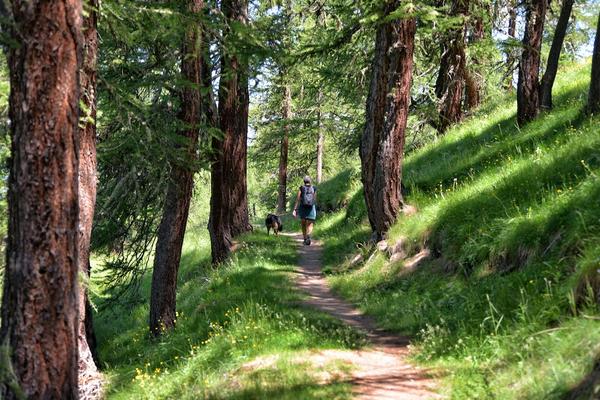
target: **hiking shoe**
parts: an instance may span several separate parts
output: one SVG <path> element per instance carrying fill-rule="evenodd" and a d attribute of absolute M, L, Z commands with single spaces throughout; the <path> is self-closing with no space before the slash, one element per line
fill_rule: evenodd
<path fill-rule="evenodd" d="M 305 245 L 308 245 L 308 240 L 306 237 L 303 241 L 304 246 Z"/>
<path fill-rule="evenodd" d="M 307 245 L 311 245 L 311 240 L 310 236 L 308 236 L 305 241 L 306 246 Z"/>

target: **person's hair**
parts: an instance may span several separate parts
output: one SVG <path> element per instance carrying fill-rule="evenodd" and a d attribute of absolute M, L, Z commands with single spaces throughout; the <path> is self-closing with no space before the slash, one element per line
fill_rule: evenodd
<path fill-rule="evenodd" d="M 305 176 L 303 180 L 304 180 L 304 183 L 311 183 L 311 179 L 310 176 L 306 175 L 308 176 Z"/>

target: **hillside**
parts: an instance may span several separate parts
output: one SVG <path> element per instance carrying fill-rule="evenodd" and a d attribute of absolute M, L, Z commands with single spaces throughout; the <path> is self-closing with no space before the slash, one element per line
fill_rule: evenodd
<path fill-rule="evenodd" d="M 397 245 L 400 261 L 390 262 L 389 252 L 376 251 L 368 242 L 369 232 L 361 191 L 351 182 L 332 181 L 320 189 L 339 194 L 340 202 L 349 201 L 348 206 L 328 216 L 319 225 L 319 234 L 325 239 L 327 267 L 336 290 L 375 317 L 383 327 L 415 336 L 415 359 L 440 369 L 447 389 L 453 398 L 560 398 L 589 374 L 600 353 L 600 321 L 598 311 L 600 248 L 600 120 L 582 114 L 589 77 L 589 65 L 574 65 L 562 71 L 562 80 L 556 85 L 556 109 L 519 130 L 515 122 L 516 103 L 510 99 L 487 105 L 443 137 L 407 156 L 405 167 L 406 202 L 418 208 L 415 215 L 401 217 L 387 239 L 389 246 Z M 346 175 L 359 179 L 359 172 L 349 170 Z M 360 252 L 364 257 L 350 261 Z"/>
<path fill-rule="evenodd" d="M 600 164 L 598 119 L 581 114 L 590 67 L 574 65 L 564 70 L 556 91 L 556 109 L 519 131 L 514 124 L 515 105 L 509 100 L 488 104 L 445 136 L 408 155 L 405 173 L 406 201 L 417 208 L 417 214 L 402 217 L 390 233 L 389 244 L 401 243 L 405 258 L 391 263 L 388 254 L 367 243 L 370 236 L 360 184 L 360 172 L 354 167 L 320 185 L 320 203 L 329 211 L 318 220 L 316 236 L 324 242 L 324 265 L 335 290 L 375 318 L 382 327 L 413 337 L 413 361 L 433 369 L 441 382 L 440 390 L 454 398 L 562 398 L 588 376 L 600 351 L 600 326 L 597 297 L 600 228 Z M 297 257 L 289 237 L 265 237 L 259 218 L 256 232 L 243 237 L 233 261 L 217 269 L 210 268 L 204 199 L 195 199 L 187 234 L 179 279 L 177 328 L 155 341 L 146 335 L 148 279 L 143 282 L 138 305 L 113 305 L 96 318 L 101 360 L 109 379 L 108 398 L 323 398 L 352 398 L 351 386 L 347 380 L 348 366 L 336 363 L 314 367 L 304 358 L 318 350 L 364 348 L 363 336 L 320 311 L 306 309 L 297 304 L 304 296 L 293 286 Z M 296 221 L 285 220 L 286 231 L 298 230 Z M 335 377 L 323 385 L 322 373 Z M 260 364 L 272 360 L 256 370 L 244 366 Z M 350 262 L 359 253 L 363 255 L 361 262 Z"/>

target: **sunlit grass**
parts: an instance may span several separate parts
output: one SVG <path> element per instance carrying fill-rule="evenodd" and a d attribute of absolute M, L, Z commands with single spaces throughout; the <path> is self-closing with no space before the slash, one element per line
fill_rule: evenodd
<path fill-rule="evenodd" d="M 241 240 L 243 246 L 228 264 L 215 268 L 209 267 L 209 248 L 205 231 L 192 226 L 186 238 L 180 274 L 177 328 L 158 339 L 150 338 L 147 331 L 148 299 L 148 281 L 142 285 L 140 304 L 136 306 L 116 306 L 97 315 L 96 324 L 103 366 L 109 378 L 108 398 L 122 399 L 213 398 L 217 399 L 270 398 L 349 398 L 351 385 L 344 381 L 319 382 L 311 366 L 291 361 L 295 354 L 308 350 L 332 348 L 351 348 L 363 344 L 362 338 L 352 330 L 330 317 L 299 305 L 302 295 L 293 288 L 294 269 L 296 264 L 295 248 L 288 237 L 267 237 L 263 231 L 248 235 Z M 245 370 L 241 366 L 257 357 L 272 354 L 287 354 L 289 358 L 267 368 Z M 342 367 L 330 366 L 345 376 Z"/>
<path fill-rule="evenodd" d="M 600 240 L 600 120 L 582 114 L 589 81 L 589 65 L 576 65 L 563 69 L 555 91 L 556 108 L 525 127 L 516 127 L 514 97 L 485 106 L 477 113 L 439 139 L 412 153 L 406 159 L 404 181 L 408 189 L 407 201 L 420 211 L 412 217 L 401 216 L 389 234 L 389 243 L 405 238 L 410 255 L 426 247 L 434 255 L 411 272 L 403 272 L 403 262 L 390 263 L 386 255 L 377 252 L 368 244 L 369 234 L 361 191 L 357 190 L 348 208 L 328 216 L 317 228 L 326 245 L 326 265 L 332 274 L 329 279 L 337 291 L 377 318 L 383 327 L 414 336 L 415 360 L 446 370 L 443 382 L 452 398 L 469 399 L 559 398 L 584 378 L 600 355 L 600 314 L 591 289 L 581 284 L 583 277 L 597 276 L 600 263 L 597 250 Z M 363 261 L 353 265 L 348 261 L 358 252 L 364 255 Z"/>

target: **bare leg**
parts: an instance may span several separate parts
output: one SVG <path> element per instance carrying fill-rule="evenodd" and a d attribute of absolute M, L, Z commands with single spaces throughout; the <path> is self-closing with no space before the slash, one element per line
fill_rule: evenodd
<path fill-rule="evenodd" d="M 306 233 L 305 237 L 307 237 L 311 236 L 313 228 L 314 222 L 309 220 L 306 220 Z"/>
<path fill-rule="evenodd" d="M 303 219 L 302 218 L 301 222 L 303 237 L 305 240 L 307 236 L 307 220 Z"/>

